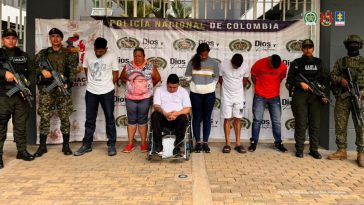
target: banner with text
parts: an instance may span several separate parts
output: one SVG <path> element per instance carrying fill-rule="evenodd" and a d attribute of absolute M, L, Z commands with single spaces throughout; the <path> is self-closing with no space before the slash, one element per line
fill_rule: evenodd
<path fill-rule="evenodd" d="M 180 78 L 182 87 L 188 88 L 189 84 L 184 75 L 187 63 L 196 52 L 197 45 L 204 42 L 210 45 L 211 50 L 209 56 L 220 62 L 225 59 L 229 59 L 236 53 L 241 53 L 244 58 L 244 62 L 249 68 L 259 59 L 275 54 L 279 54 L 287 65 L 294 59 L 302 55 L 300 48 L 302 40 L 309 37 L 309 28 L 301 21 L 278 21 L 258 20 L 254 21 L 232 20 L 169 19 L 168 19 L 151 19 L 114 17 L 98 19 L 102 21 L 90 21 L 84 22 L 61 20 L 49 20 L 37 19 L 36 45 L 37 51 L 48 46 L 47 35 L 50 28 L 56 27 L 65 32 L 65 45 L 70 44 L 68 39 L 78 35 L 73 44 L 77 49 L 83 40 L 86 48 L 77 50 L 92 49 L 92 41 L 99 36 L 104 36 L 108 41 L 109 50 L 115 53 L 118 58 L 120 72 L 125 63 L 132 61 L 133 55 L 133 49 L 138 46 L 145 49 L 146 57 L 149 61 L 157 63 L 162 77 L 162 84 L 164 84 L 168 75 L 175 72 Z M 80 72 L 73 88 L 73 99 L 75 111 L 71 118 L 71 136 L 73 140 L 82 140 L 84 129 L 85 116 L 84 97 L 86 81 L 84 74 Z M 293 138 L 294 128 L 294 121 L 291 110 L 289 97 L 283 81 L 281 85 L 282 125 L 282 139 Z M 118 137 L 127 137 L 127 120 L 124 96 L 125 86 L 116 86 L 115 107 L 115 114 Z M 241 120 L 242 126 L 242 139 L 250 138 L 253 118 L 252 107 L 254 92 L 254 87 L 250 79 L 245 90 L 246 100 L 244 116 Z M 212 129 L 210 139 L 224 139 L 223 120 L 220 116 L 220 84 L 215 91 L 217 97 L 212 117 Z M 261 128 L 260 139 L 273 139 L 272 130 L 272 124 L 267 108 Z M 100 107 L 96 125 L 95 140 L 106 140 L 104 116 Z M 52 142 L 59 142 L 61 138 L 58 118 L 54 117 L 51 130 L 53 134 Z M 71 30 L 68 24 L 72 24 L 79 30 Z M 234 139 L 234 131 L 230 134 Z"/>

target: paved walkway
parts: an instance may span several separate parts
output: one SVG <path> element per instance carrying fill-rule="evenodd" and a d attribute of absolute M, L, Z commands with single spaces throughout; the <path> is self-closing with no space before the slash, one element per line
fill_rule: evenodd
<path fill-rule="evenodd" d="M 224 143 L 211 143 L 212 153 L 208 154 L 192 154 L 192 160 L 152 162 L 147 161 L 145 153 L 140 153 L 138 149 L 128 155 L 120 152 L 125 143 L 118 143 L 118 155 L 111 157 L 106 156 L 106 143 L 95 143 L 92 152 L 80 157 L 62 155 L 60 145 L 49 146 L 48 153 L 42 157 L 31 162 L 27 162 L 15 159 L 16 152 L 14 143 L 6 142 L 4 156 L 5 168 L 0 171 L 0 205 L 20 204 L 36 205 L 59 204 L 101 204 L 204 204 L 364 204 L 364 169 L 358 167 L 355 162 L 356 152 L 350 152 L 348 160 L 342 161 L 316 160 L 307 155 L 302 159 L 294 158 L 293 145 L 288 143 L 289 153 L 279 153 L 272 149 L 272 144 L 260 144 L 255 153 L 239 154 L 235 152 L 228 154 L 222 154 L 220 150 Z M 81 143 L 72 143 L 72 149 L 77 149 Z M 320 150 L 325 159 L 329 152 L 325 150 Z M 30 149 L 33 153 L 37 148 L 31 145 Z"/>

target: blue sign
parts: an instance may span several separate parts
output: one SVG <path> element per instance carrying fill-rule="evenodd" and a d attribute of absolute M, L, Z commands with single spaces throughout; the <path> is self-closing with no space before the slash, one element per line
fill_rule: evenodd
<path fill-rule="evenodd" d="M 345 26 L 345 11 L 335 11 L 335 26 Z"/>

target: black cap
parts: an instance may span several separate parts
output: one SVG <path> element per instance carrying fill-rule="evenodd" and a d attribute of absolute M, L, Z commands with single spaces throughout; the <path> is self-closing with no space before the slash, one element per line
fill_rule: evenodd
<path fill-rule="evenodd" d="M 303 39 L 302 46 L 303 47 L 314 47 L 314 44 L 312 40 L 310 39 L 305 39 L 304 41 Z"/>
<path fill-rule="evenodd" d="M 60 35 L 60 36 L 63 40 L 64 35 L 63 37 L 63 32 L 60 30 L 56 28 L 52 28 L 49 32 L 49 35 L 57 34 Z"/>
<path fill-rule="evenodd" d="M 18 38 L 18 36 L 16 32 L 17 31 L 15 31 L 12 29 L 8 28 L 4 30 L 2 34 L 2 37 L 13 36 L 17 38 Z"/>

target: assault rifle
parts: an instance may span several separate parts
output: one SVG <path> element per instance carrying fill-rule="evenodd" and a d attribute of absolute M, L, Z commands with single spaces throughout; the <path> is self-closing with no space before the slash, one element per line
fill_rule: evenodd
<path fill-rule="evenodd" d="M 360 96 L 359 87 L 357 83 L 355 82 L 354 84 L 352 77 L 351 72 L 349 68 L 345 68 L 347 69 L 343 69 L 347 72 L 348 80 L 348 93 L 350 98 L 352 111 L 355 118 L 359 126 L 363 126 L 364 122 L 363 118 L 361 101 Z"/>
<path fill-rule="evenodd" d="M 11 63 L 8 59 L 9 59 L 7 55 L 5 55 L 6 57 L 5 63 L 4 61 L 1 66 L 13 74 L 15 78 L 15 82 L 14 87 L 9 90 L 6 94 L 9 97 L 13 96 L 15 93 L 20 92 L 22 97 L 27 101 L 31 108 L 32 106 L 33 108 L 32 101 L 34 99 L 29 88 L 28 88 L 30 85 L 30 83 L 23 74 L 21 74 L 17 73 Z"/>
<path fill-rule="evenodd" d="M 305 83 L 310 87 L 313 94 L 318 96 L 326 103 L 330 103 L 330 100 L 323 91 L 324 90 L 324 86 L 318 83 L 315 83 L 310 81 L 300 73 L 299 72 L 299 76 L 303 81 Z"/>
<path fill-rule="evenodd" d="M 56 71 L 55 71 L 53 67 L 47 58 L 45 58 L 40 62 L 39 66 L 51 72 L 53 79 L 52 83 L 48 86 L 44 88 L 43 87 L 43 91 L 47 92 L 47 93 L 51 92 L 54 88 L 58 87 L 59 91 L 63 93 L 64 97 L 65 96 L 71 95 L 70 94 L 64 86 L 65 84 L 66 79 L 63 75 Z"/>

